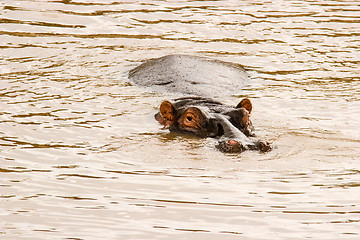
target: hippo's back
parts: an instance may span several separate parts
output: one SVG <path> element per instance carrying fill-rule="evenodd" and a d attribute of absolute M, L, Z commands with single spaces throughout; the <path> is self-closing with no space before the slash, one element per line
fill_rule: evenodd
<path fill-rule="evenodd" d="M 247 74 L 241 65 L 206 58 L 187 55 L 170 55 L 159 58 L 152 59 L 131 70 L 129 74 L 129 79 L 133 81 L 137 85 L 153 87 L 161 90 L 182 93 L 182 94 L 204 96 L 210 97 L 227 96 L 239 92 L 249 79 Z"/>

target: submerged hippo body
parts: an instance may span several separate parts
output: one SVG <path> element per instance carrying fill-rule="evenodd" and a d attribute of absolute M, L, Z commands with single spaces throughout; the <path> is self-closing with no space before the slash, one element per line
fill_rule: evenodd
<path fill-rule="evenodd" d="M 227 106 L 208 97 L 214 97 L 223 96 L 224 93 L 229 95 L 239 91 L 246 84 L 248 79 L 247 74 L 240 65 L 199 57 L 183 55 L 171 55 L 150 60 L 131 70 L 128 77 L 136 84 L 143 86 L 155 87 L 185 95 L 197 95 L 194 97 L 184 97 L 169 101 L 166 100 L 161 103 L 159 111 L 155 116 L 156 120 L 167 128 L 172 132 L 182 133 L 195 135 L 201 137 L 211 137 L 219 140 L 218 149 L 224 152 L 241 152 L 245 150 L 258 150 L 262 152 L 270 151 L 271 147 L 267 142 L 256 139 L 253 132 L 254 130 L 250 117 L 252 110 L 252 104 L 250 100 L 246 98 L 241 101 L 237 106 Z"/>
<path fill-rule="evenodd" d="M 248 82 L 248 75 L 241 65 L 200 57 L 185 55 L 169 55 L 162 57 L 149 60 L 137 67 L 133 69 L 129 72 L 129 79 L 138 85 L 188 95 L 215 98 L 221 96 L 229 96 L 240 91 Z"/>

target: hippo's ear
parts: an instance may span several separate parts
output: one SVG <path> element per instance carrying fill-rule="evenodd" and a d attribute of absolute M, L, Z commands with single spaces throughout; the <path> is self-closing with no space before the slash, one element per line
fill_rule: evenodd
<path fill-rule="evenodd" d="M 172 103 L 166 100 L 162 102 L 160 106 L 160 111 L 159 111 L 161 115 L 165 120 L 168 126 L 169 125 L 170 125 L 175 121 L 176 109 Z"/>
<path fill-rule="evenodd" d="M 245 98 L 235 107 L 238 108 L 245 108 L 249 113 L 250 114 L 251 114 L 252 108 L 252 104 L 250 100 L 251 99 Z"/>

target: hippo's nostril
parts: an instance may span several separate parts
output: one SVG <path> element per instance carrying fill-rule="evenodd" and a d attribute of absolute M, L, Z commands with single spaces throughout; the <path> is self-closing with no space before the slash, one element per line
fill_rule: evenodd
<path fill-rule="evenodd" d="M 255 144 L 258 145 L 258 149 L 262 152 L 267 152 L 271 150 L 272 150 L 272 146 L 266 141 L 260 141 Z"/>

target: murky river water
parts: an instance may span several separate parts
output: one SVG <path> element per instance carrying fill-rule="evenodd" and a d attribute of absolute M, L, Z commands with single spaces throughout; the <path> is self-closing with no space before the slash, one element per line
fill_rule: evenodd
<path fill-rule="evenodd" d="M 0 199 L 0 239 L 263 239 L 360 239 L 360 66 L 360 1 L 292 1 L 284 0 L 262 1 L 147 1 L 65 0 L 61 1 L 2 0 L 0 4 Z M 162 100 L 176 98 L 176 94 L 155 91 L 135 86 L 127 79 L 128 71 L 147 59 L 173 53 L 182 53 L 215 58 L 244 65 L 251 74 L 251 82 L 242 92 L 221 98 L 224 103 L 235 104 L 244 96 L 250 97 L 254 103 L 253 122 L 259 135 L 273 143 L 275 150 L 269 153 L 247 152 L 240 155 L 224 154 L 216 150 L 214 140 L 171 135 L 152 118 Z"/>

